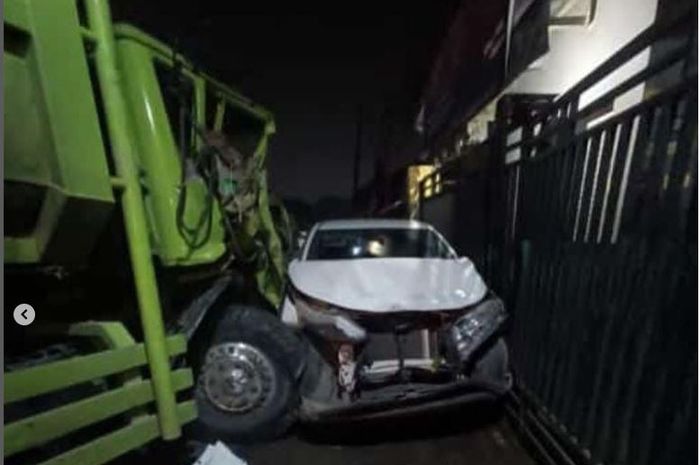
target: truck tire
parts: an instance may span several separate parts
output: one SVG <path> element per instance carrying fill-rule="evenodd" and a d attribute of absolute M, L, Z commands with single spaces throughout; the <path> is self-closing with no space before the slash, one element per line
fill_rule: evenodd
<path fill-rule="evenodd" d="M 293 369 L 299 361 L 291 359 L 298 353 L 293 350 L 294 341 L 289 338 L 294 336 L 276 317 L 268 312 L 252 307 L 232 306 L 224 310 L 224 315 L 218 323 L 200 365 L 195 393 L 199 414 L 199 422 L 208 437 L 239 442 L 252 442 L 275 438 L 285 433 L 295 420 L 299 399 Z"/>

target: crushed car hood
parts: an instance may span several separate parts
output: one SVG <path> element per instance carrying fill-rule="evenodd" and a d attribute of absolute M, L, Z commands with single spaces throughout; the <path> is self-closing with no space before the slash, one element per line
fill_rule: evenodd
<path fill-rule="evenodd" d="M 487 291 L 487 287 L 471 261 L 467 259 L 370 258 L 366 259 L 293 261 L 289 268 L 289 277 L 293 286 L 301 292 L 313 298 L 348 309 L 379 313 L 406 311 L 456 310 L 476 303 L 482 299 Z"/>

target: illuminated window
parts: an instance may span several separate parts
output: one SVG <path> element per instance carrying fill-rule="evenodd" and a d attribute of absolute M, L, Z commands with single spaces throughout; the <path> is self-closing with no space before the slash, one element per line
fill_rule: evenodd
<path fill-rule="evenodd" d="M 594 18 L 597 0 L 550 0 L 550 24 L 558 26 L 585 26 L 591 23 Z"/>
<path fill-rule="evenodd" d="M 421 195 L 424 200 L 442 191 L 442 183 L 440 174 L 433 174 L 437 166 L 425 164 L 426 165 L 413 165 L 408 168 L 407 177 L 407 189 L 409 212 L 409 217 L 413 219 L 417 217 Z"/>

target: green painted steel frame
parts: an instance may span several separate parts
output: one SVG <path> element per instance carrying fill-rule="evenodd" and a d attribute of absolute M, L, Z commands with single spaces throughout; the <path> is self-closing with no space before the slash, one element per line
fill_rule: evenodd
<path fill-rule="evenodd" d="M 219 206 L 212 212 L 213 229 L 209 239 L 195 250 L 190 249 L 178 232 L 174 210 L 179 193 L 182 166 L 178 149 L 163 100 L 163 93 L 154 68 L 156 62 L 171 68 L 177 64 L 185 78 L 190 80 L 194 89 L 194 110 L 196 123 L 202 127 L 209 125 L 220 131 L 226 111 L 230 107 L 259 120 L 264 127 L 254 153 L 257 167 L 256 173 L 259 192 L 255 209 L 244 217 L 242 227 L 237 232 L 239 241 L 248 254 L 256 253 L 254 236 L 265 244 L 264 259 L 257 263 L 255 275 L 258 290 L 276 308 L 281 301 L 285 268 L 282 244 L 276 230 L 270 210 L 267 177 L 265 166 L 269 140 L 275 131 L 274 119 L 271 113 L 210 76 L 195 69 L 193 65 L 171 48 L 129 25 L 116 25 L 115 30 L 120 70 L 124 78 L 124 90 L 133 120 L 133 131 L 138 148 L 137 155 L 144 174 L 144 181 L 151 195 L 145 201 L 151 228 L 151 238 L 154 249 L 164 265 L 191 265 L 212 262 L 221 256 L 226 250 Z M 204 209 L 206 189 L 200 179 L 188 183 L 186 222 L 194 224 Z M 216 109 L 213 124 L 205 119 L 206 98 L 216 98 Z"/>
<path fill-rule="evenodd" d="M 151 243 L 154 252 L 165 266 L 184 266 L 215 262 L 225 253 L 224 232 L 220 210 L 214 207 L 210 213 L 211 217 L 206 219 L 208 190 L 202 179 L 187 180 L 184 221 L 194 232 L 188 235 L 190 241 L 198 244 L 193 248 L 181 235 L 176 212 L 180 194 L 182 165 L 178 147 L 166 110 L 163 93 L 155 71 L 155 60 L 164 61 L 158 56 L 154 57 L 152 50 L 135 41 L 122 39 L 117 35 L 118 64 L 122 77 L 123 91 L 131 118 L 137 157 L 136 161 L 141 169 L 142 181 L 150 194 L 144 200 L 149 222 Z M 191 80 L 195 94 L 195 100 L 203 102 L 203 84 L 188 74 L 186 78 Z M 195 115 L 198 125 L 203 126 L 204 111 L 199 104 L 195 104 Z M 193 226 L 211 222 L 211 229 Z"/>
<path fill-rule="evenodd" d="M 193 401 L 177 403 L 174 393 L 193 384 L 189 370 L 171 372 L 169 356 L 185 352 L 185 342 L 181 337 L 166 339 L 153 262 L 151 253 L 158 250 L 160 237 L 152 228 L 154 213 L 144 202 L 143 159 L 134 144 L 140 127 L 134 119 L 134 103 L 129 98 L 129 81 L 123 73 L 130 73 L 128 47 L 122 49 L 121 43 L 130 42 L 172 66 L 172 50 L 133 28 L 120 26 L 116 35 L 111 19 L 107 0 L 13 0 L 5 7 L 6 19 L 21 24 L 39 21 L 45 30 L 66 15 L 75 33 L 63 32 L 90 46 L 96 69 L 99 95 L 104 113 L 108 139 L 117 175 L 104 178 L 89 178 L 89 182 L 99 182 L 119 196 L 126 231 L 144 338 L 144 344 L 135 344 L 128 332 L 118 323 L 87 322 L 75 325 L 69 331 L 69 335 L 91 337 L 100 341 L 107 350 L 6 374 L 5 403 L 18 402 L 109 375 L 121 381 L 122 387 L 8 424 L 5 431 L 6 455 L 15 454 L 116 415 L 127 414 L 134 418 L 128 426 L 51 459 L 47 463 L 102 463 L 158 437 L 173 439 L 179 437 L 181 425 L 197 416 Z M 186 61 L 184 71 L 195 83 L 197 114 L 202 119 L 207 91 L 217 99 L 216 125 L 221 126 L 227 105 L 246 112 L 264 122 L 264 130 L 255 153 L 260 191 L 256 210 L 245 219 L 241 232 L 249 239 L 260 237 L 266 245 L 265 263 L 258 263 L 256 277 L 260 291 L 274 306 L 280 302 L 284 271 L 283 254 L 269 208 L 266 174 L 264 167 L 269 138 L 275 131 L 272 115 L 229 88 L 201 73 L 196 73 Z M 213 261 L 225 251 L 217 244 L 201 256 L 172 262 L 179 265 Z M 33 244 L 15 243 L 17 254 L 25 254 L 21 261 L 37 262 L 41 251 Z M 75 1 L 84 2 L 88 25 L 80 25 Z M 76 69 L 87 77 L 86 54 L 80 51 Z M 142 406 L 154 400 L 157 414 L 145 414 Z M 150 379 L 142 379 L 137 369 L 144 364 L 149 366 Z M 76 146 L 76 153 L 82 157 L 91 152 Z M 93 127 L 97 122 L 96 114 L 91 114 L 89 124 Z M 54 8 L 62 14 L 46 14 L 46 8 Z M 105 152 L 93 153 L 106 163 Z M 61 201 L 47 203 L 60 209 Z M 64 60 L 63 54 L 56 52 L 56 59 Z"/>
<path fill-rule="evenodd" d="M 57 0 L 53 2 L 38 2 L 34 0 L 14 0 L 7 3 L 5 22 L 26 32 L 37 45 L 30 50 L 37 55 L 34 63 L 47 99 L 47 121 L 57 142 L 55 159 L 72 178 L 101 193 L 98 200 L 111 206 L 114 199 L 110 187 L 122 194 L 122 200 L 132 197 L 134 184 L 120 176 L 110 178 L 102 144 L 95 103 L 89 91 L 88 59 L 84 49 L 87 43 L 93 51 L 102 94 L 111 93 L 104 80 L 104 49 L 112 48 L 109 58 L 114 68 L 114 79 L 107 80 L 120 96 L 118 107 L 125 107 L 117 125 L 130 136 L 129 151 L 118 149 L 123 144 L 114 139 L 115 106 L 102 96 L 112 153 L 120 172 L 125 163 L 132 165 L 148 195 L 142 195 L 149 247 L 165 266 L 182 266 L 212 263 L 223 256 L 227 249 L 220 208 L 216 203 L 211 213 L 212 230 L 209 239 L 192 249 L 179 234 L 174 208 L 179 194 L 181 165 L 177 148 L 164 107 L 162 90 L 155 76 L 154 61 L 173 67 L 174 50 L 131 26 L 120 25 L 107 31 L 109 38 L 88 26 L 81 25 L 75 6 L 76 0 Z M 255 154 L 259 192 L 255 209 L 247 213 L 236 233 L 245 255 L 262 257 L 257 263 L 255 276 L 260 293 L 275 307 L 280 304 L 284 271 L 282 246 L 270 213 L 265 165 L 269 137 L 276 131 L 272 114 L 224 84 L 197 70 L 186 60 L 177 55 L 177 61 L 184 74 L 195 84 L 195 113 L 198 123 L 204 127 L 206 98 L 217 98 L 214 128 L 220 129 L 227 109 L 235 109 L 259 120 L 264 128 Z M 65 241 L 98 229 L 109 210 L 95 210 L 91 215 L 79 214 L 85 209 L 88 198 L 49 183 L 38 226 L 31 237 L 6 237 L 6 262 L 36 263 L 41 260 L 55 230 L 70 231 L 71 225 L 80 224 L 78 230 L 60 236 Z M 188 182 L 185 223 L 195 225 L 205 209 L 207 191 L 200 179 Z M 99 175 L 85 174 L 86 161 L 103 167 Z M 78 125 L 75 117 L 57 113 L 69 109 L 80 117 Z M 90 249 L 82 239 L 76 241 L 85 251 Z M 34 148 L 29 152 L 44 155 L 47 151 Z M 108 13 L 108 6 L 105 0 L 99 9 Z M 15 85 L 32 80 L 18 77 Z M 25 142 L 46 137 L 16 139 Z M 131 162 L 120 162 L 117 158 L 130 158 Z M 68 253 L 70 246 L 56 249 Z M 42 185 L 43 181 L 35 180 L 31 184 Z M 14 130 L 18 134 L 34 131 Z M 67 58 L 74 64 L 64 65 Z"/>
<path fill-rule="evenodd" d="M 75 0 L 58 0 L 47 2 L 27 0 L 8 1 L 4 11 L 5 35 L 8 39 L 4 52 L 5 136 L 4 177 L 7 191 L 7 182 L 36 186 L 44 190 L 41 205 L 31 231 L 8 234 L 4 237 L 5 263 L 35 263 L 49 256 L 56 261 L 78 261 L 84 258 L 99 234 L 114 206 L 114 197 L 110 188 L 108 166 L 102 142 L 95 103 L 92 94 L 83 41 L 79 33 L 79 22 L 75 11 Z"/>
<path fill-rule="evenodd" d="M 119 387 L 6 424 L 4 429 L 5 457 L 45 444 L 104 420 L 123 414 L 133 416 L 129 426 L 51 459 L 48 463 L 103 463 L 132 448 L 144 444 L 159 435 L 158 416 L 144 414 L 140 407 L 152 402 L 155 396 L 152 381 L 138 378 L 125 382 Z M 70 334 L 99 339 L 108 350 L 55 362 L 27 368 L 5 374 L 5 403 L 9 404 L 26 400 L 83 383 L 109 376 L 121 375 L 147 363 L 145 344 L 136 344 L 120 322 L 87 322 L 76 325 L 70 330 Z M 190 369 L 178 369 L 171 373 L 174 391 L 180 391 L 189 387 L 194 383 Z M 183 335 L 168 337 L 167 344 L 169 356 L 175 356 L 186 352 L 186 342 Z M 192 401 L 176 405 L 175 412 L 179 422 L 189 421 L 197 414 Z M 120 438 L 124 443 L 105 445 L 105 441 L 114 435 Z M 143 422 L 148 423 L 149 434 L 142 434 Z M 124 448 L 125 443 L 131 446 Z"/>
<path fill-rule="evenodd" d="M 37 440 L 60 436 L 74 428 L 102 418 L 111 410 L 104 405 L 105 399 L 134 405 L 142 389 L 149 393 L 139 399 L 155 400 L 157 414 L 151 418 L 155 421 L 139 423 L 141 429 L 152 424 L 158 425 L 155 434 L 167 439 L 179 438 L 181 423 L 196 415 L 193 403 L 177 404 L 175 398 L 176 389 L 191 384 L 191 377 L 183 379 L 183 372 L 171 374 L 169 356 L 174 344 L 177 354 L 185 351 L 184 339 L 180 338 L 166 343 L 165 333 L 152 258 L 138 165 L 131 141 L 130 118 L 124 99 L 118 70 L 114 34 L 107 0 L 83 0 L 87 14 L 88 26 L 80 26 L 76 0 L 59 0 L 48 2 L 33 0 L 15 0 L 5 9 L 10 20 L 33 25 L 27 32 L 33 40 L 33 34 L 51 36 L 48 31 L 61 30 L 61 37 L 52 38 L 58 44 L 68 36 L 80 46 L 71 56 L 79 60 L 77 69 L 81 74 L 83 88 L 90 89 L 84 46 L 90 43 L 97 73 L 99 94 L 105 114 L 107 130 L 117 177 L 110 177 L 108 173 L 104 179 L 87 176 L 89 182 L 100 182 L 107 191 L 113 187 L 121 196 L 121 202 L 145 343 L 136 346 L 127 332 L 115 326 L 109 327 L 96 324 L 85 324 L 72 327 L 73 335 L 93 335 L 116 348 L 110 351 L 56 362 L 7 374 L 5 402 L 9 403 L 51 392 L 118 371 L 132 370 L 147 362 L 151 378 L 147 381 L 139 381 L 137 376 L 121 374 L 121 379 L 133 379 L 122 388 L 77 405 L 66 405 L 15 424 L 6 425 L 7 450 L 16 452 L 36 443 L 26 438 L 38 431 Z M 86 459 L 103 462 L 110 459 L 108 451 L 127 451 L 121 445 L 98 450 L 85 445 L 79 453 L 71 450 L 66 457 L 73 457 L 73 453 L 84 454 Z M 57 50 L 50 56 L 41 56 L 42 68 L 60 69 L 64 67 L 65 56 Z M 118 434 L 137 446 L 143 444 L 149 435 L 133 436 L 132 428 L 126 428 Z M 65 76 L 43 76 L 53 87 L 65 81 Z M 88 119 L 89 127 L 97 125 L 97 115 L 94 110 Z M 73 147 L 82 158 L 91 152 L 84 147 Z M 18 250 L 35 253 L 35 248 L 17 244 Z M 37 251 L 29 261 L 38 261 L 40 257 Z M 106 165 L 105 153 L 101 152 L 98 157 Z M 102 444 L 106 438 L 100 438 L 94 445 Z M 74 98 L 69 92 L 63 92 L 66 98 Z M 63 28 L 51 26 L 58 21 Z M 71 120 L 74 127 L 82 127 Z M 63 105 L 72 106 L 67 100 Z M 65 122 L 67 118 L 55 118 Z"/>
<path fill-rule="evenodd" d="M 176 411 L 175 395 L 170 374 L 163 319 L 149 239 L 149 232 L 139 174 L 129 123 L 129 116 L 121 86 L 121 77 L 118 72 L 115 40 L 109 8 L 106 0 L 85 0 L 90 33 L 96 38 L 94 53 L 100 91 L 106 116 L 107 129 L 117 174 L 123 183 L 121 202 L 130 255 L 135 282 L 145 346 L 152 378 L 161 434 L 164 439 L 173 439 L 179 437 L 181 430 Z"/>
<path fill-rule="evenodd" d="M 159 426 L 158 417 L 154 415 L 147 415 L 136 418 L 128 425 L 114 432 L 101 437 L 89 443 L 43 462 L 39 465 L 99 465 L 109 461 L 127 452 L 143 445 L 157 438 L 159 434 Z M 187 401 L 177 404 L 174 412 L 180 423 L 186 423 L 196 418 L 196 409 L 193 401 Z"/>

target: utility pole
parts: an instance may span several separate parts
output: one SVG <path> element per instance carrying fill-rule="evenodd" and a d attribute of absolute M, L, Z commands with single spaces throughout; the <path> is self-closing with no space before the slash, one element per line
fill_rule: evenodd
<path fill-rule="evenodd" d="M 353 176 L 352 199 L 353 207 L 356 208 L 358 200 L 357 197 L 359 186 L 359 176 L 362 148 L 363 122 L 362 105 L 358 103 L 356 119 L 356 130 L 355 149 L 353 163 Z"/>

